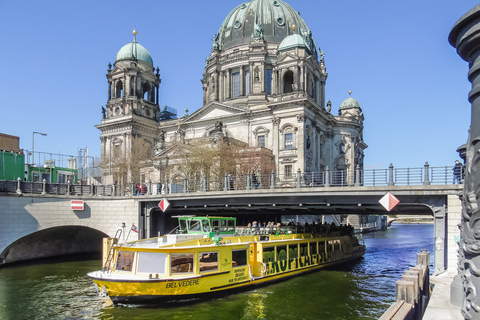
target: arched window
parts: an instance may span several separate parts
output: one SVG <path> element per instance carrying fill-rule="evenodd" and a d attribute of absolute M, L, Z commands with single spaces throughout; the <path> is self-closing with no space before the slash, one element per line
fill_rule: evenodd
<path fill-rule="evenodd" d="M 116 90 L 115 97 L 117 98 L 121 98 L 123 95 L 123 82 L 120 80 L 119 80 L 116 85 Z"/>
<path fill-rule="evenodd" d="M 283 143 L 283 149 L 293 149 L 296 147 L 295 144 L 295 132 L 294 127 L 290 124 L 285 124 L 280 130 L 281 135 L 282 133 Z"/>
<path fill-rule="evenodd" d="M 283 81 L 283 93 L 289 93 L 293 92 L 294 76 L 292 71 L 288 71 L 284 74 Z"/>
<path fill-rule="evenodd" d="M 143 99 L 148 100 L 149 96 L 150 86 L 148 82 L 144 82 L 142 88 L 142 95 Z"/>
<path fill-rule="evenodd" d="M 128 95 L 133 96 L 134 94 L 135 82 L 135 78 L 136 77 L 132 76 L 130 78 L 130 94 Z"/>

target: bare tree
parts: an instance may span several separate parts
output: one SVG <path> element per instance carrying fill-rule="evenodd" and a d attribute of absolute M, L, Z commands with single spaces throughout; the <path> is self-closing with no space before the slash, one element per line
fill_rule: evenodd
<path fill-rule="evenodd" d="M 146 182 L 141 180 L 143 174 L 148 171 L 147 169 L 153 170 L 152 166 L 150 144 L 141 138 L 136 137 L 131 140 L 131 146 L 125 146 L 125 149 L 120 146 L 114 147 L 112 151 L 111 164 L 107 163 L 109 159 L 104 159 L 103 163 L 104 169 L 106 165 L 111 166 L 111 169 L 113 176 L 114 183 L 118 185 L 129 185 L 132 183 Z"/>

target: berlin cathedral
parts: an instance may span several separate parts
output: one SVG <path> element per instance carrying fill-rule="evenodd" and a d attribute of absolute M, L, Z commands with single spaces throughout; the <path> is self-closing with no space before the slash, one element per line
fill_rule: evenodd
<path fill-rule="evenodd" d="M 109 64 L 106 76 L 108 81 L 108 100 L 103 110 L 103 120 L 96 126 L 101 132 L 102 175 L 111 175 L 115 173 L 114 157 L 128 157 L 136 143 L 140 142 L 147 155 L 136 177 L 131 177 L 130 182 L 165 182 L 182 176 L 182 163 L 184 172 L 189 175 L 187 166 L 191 161 L 190 172 L 193 168 L 195 148 L 223 149 L 233 145 L 237 147 L 236 160 L 238 165 L 227 173 L 238 175 L 242 157 L 252 153 L 269 161 L 249 161 L 249 173 L 260 174 L 272 170 L 281 177 L 289 178 L 298 172 L 307 173 L 322 172 L 326 170 L 350 173 L 357 169 L 363 169 L 364 151 L 367 147 L 363 139 L 363 114 L 359 103 L 350 96 L 338 106 L 338 115 L 334 115 L 330 101 L 326 101 L 325 86 L 328 77 L 323 51 L 318 50 L 310 29 L 298 12 L 282 0 L 250 0 L 237 6 L 227 15 L 214 38 L 201 81 L 203 88 L 203 103 L 201 108 L 189 115 L 178 117 L 174 109 L 159 105 L 159 89 L 162 79 L 147 49 L 137 42 L 135 29 L 133 42 L 127 44 L 118 51 L 113 66 Z M 211 163 L 207 167 L 212 171 L 215 164 Z M 219 172 L 220 177 L 227 172 Z"/>

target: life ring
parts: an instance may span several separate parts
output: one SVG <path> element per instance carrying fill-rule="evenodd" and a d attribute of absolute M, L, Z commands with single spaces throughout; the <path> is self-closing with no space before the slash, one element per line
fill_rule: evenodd
<path fill-rule="evenodd" d="M 258 269 L 258 273 L 262 278 L 265 274 L 266 270 L 266 264 L 262 262 L 260 264 L 259 262 Z"/>

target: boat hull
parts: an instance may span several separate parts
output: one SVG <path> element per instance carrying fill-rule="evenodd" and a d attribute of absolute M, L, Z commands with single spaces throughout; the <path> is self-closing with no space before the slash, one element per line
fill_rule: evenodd
<path fill-rule="evenodd" d="M 317 271 L 337 265 L 354 261 L 362 257 L 365 252 L 365 246 L 343 257 L 332 261 L 310 260 L 312 262 L 303 261 L 303 268 L 298 263 L 294 269 L 276 273 L 275 266 L 268 265 L 264 275 L 259 277 L 251 276 L 248 267 L 237 273 L 244 276 L 235 277 L 241 281 L 232 282 L 230 272 L 217 272 L 209 275 L 178 279 L 151 279 L 139 281 L 129 280 L 109 279 L 105 277 L 99 277 L 97 272 L 87 274 L 95 282 L 100 292 L 104 292 L 114 304 L 132 304 L 145 305 L 189 302 L 197 300 L 206 300 L 253 289 L 260 287 L 287 280 L 293 277 Z"/>

